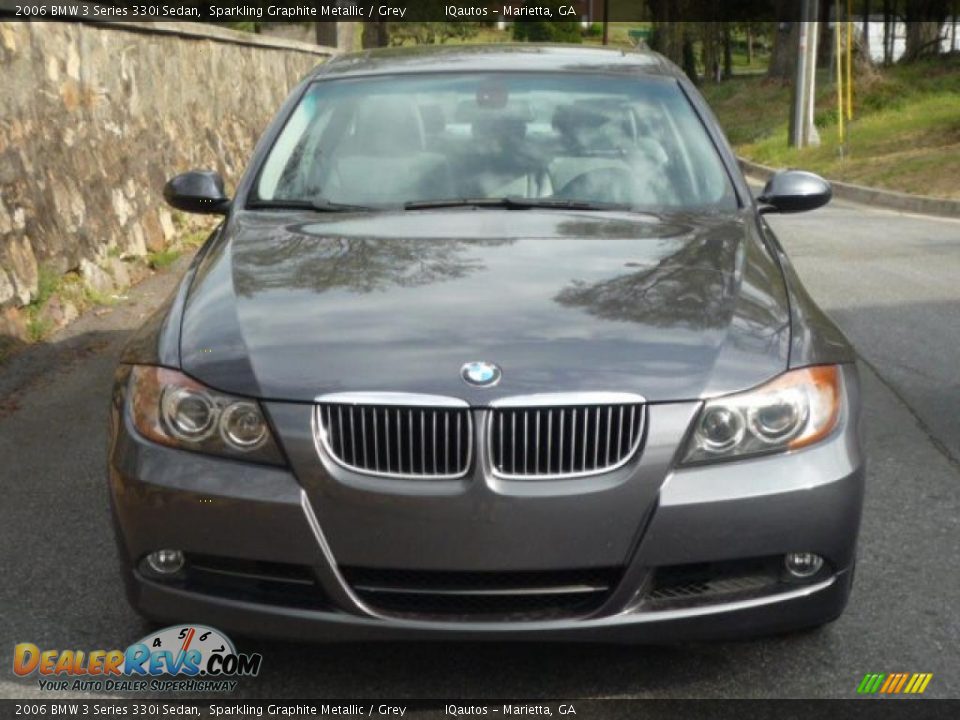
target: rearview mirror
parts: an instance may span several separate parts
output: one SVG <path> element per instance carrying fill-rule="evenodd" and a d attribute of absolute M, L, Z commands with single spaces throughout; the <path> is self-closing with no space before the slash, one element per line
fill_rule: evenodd
<path fill-rule="evenodd" d="M 815 209 L 825 205 L 832 199 L 832 189 L 830 183 L 816 174 L 797 170 L 786 170 L 775 173 L 768 181 L 758 199 L 761 204 L 768 207 L 761 207 L 761 212 L 796 213 Z"/>
<path fill-rule="evenodd" d="M 229 208 L 230 201 L 225 192 L 223 180 L 216 171 L 191 171 L 175 176 L 165 184 L 163 194 L 166 202 L 173 207 L 186 212 L 204 214 L 226 214 Z"/>

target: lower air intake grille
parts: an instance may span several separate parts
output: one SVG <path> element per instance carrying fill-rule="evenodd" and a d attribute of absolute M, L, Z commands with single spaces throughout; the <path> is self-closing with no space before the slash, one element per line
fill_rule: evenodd
<path fill-rule="evenodd" d="M 559 619 L 586 615 L 598 609 L 609 596 L 621 576 L 620 568 L 606 568 L 582 570 L 521 572 L 483 572 L 473 573 L 438 571 L 412 571 L 346 567 L 340 569 L 353 590 L 369 607 L 383 613 L 405 617 L 471 621 L 513 621 Z"/>
<path fill-rule="evenodd" d="M 643 435 L 644 409 L 643 404 L 620 404 L 559 407 L 507 407 L 494 409 L 491 414 L 489 442 L 492 465 L 497 475 L 510 478 L 541 478 L 588 475 L 609 471 L 625 463 L 639 447 Z"/>
<path fill-rule="evenodd" d="M 679 608 L 735 600 L 773 591 L 783 586 L 780 580 L 782 560 L 780 556 L 731 561 L 659 567 L 655 571 L 652 584 L 644 602 L 645 608 L 649 610 Z"/>
<path fill-rule="evenodd" d="M 219 596 L 242 601 L 290 607 L 317 609 L 329 606 L 328 602 L 310 567 L 293 564 L 244 560 L 225 557 L 189 554 L 183 573 L 169 582 L 191 592 Z"/>
<path fill-rule="evenodd" d="M 341 464 L 355 471 L 385 476 L 443 479 L 461 477 L 466 474 L 470 463 L 472 439 L 471 421 L 469 409 L 362 405 L 329 403 L 317 405 L 317 423 L 319 436 L 326 450 Z"/>

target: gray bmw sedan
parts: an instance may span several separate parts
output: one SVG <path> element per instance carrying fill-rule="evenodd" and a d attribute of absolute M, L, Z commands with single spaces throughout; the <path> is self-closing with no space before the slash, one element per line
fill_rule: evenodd
<path fill-rule="evenodd" d="M 131 604 L 151 620 L 201 622 L 243 633 L 302 639 L 500 639 L 664 642 L 776 632 L 825 624 L 841 614 L 851 589 L 864 483 L 858 378 L 851 346 L 807 294 L 763 215 L 813 209 L 830 201 L 830 185 L 808 172 L 780 172 L 755 201 L 709 108 L 677 67 L 653 53 L 538 46 L 458 47 L 346 54 L 323 65 L 294 90 L 257 146 L 232 199 L 218 174 L 201 170 L 177 176 L 164 188 L 167 201 L 181 210 L 224 215 L 174 293 L 128 344 L 118 370 L 111 408 L 109 482 L 122 568 Z"/>

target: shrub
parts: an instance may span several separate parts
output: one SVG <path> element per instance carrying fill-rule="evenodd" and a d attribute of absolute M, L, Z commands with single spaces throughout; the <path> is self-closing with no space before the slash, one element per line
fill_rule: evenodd
<path fill-rule="evenodd" d="M 599 37 L 602 35 L 603 31 L 602 23 L 594 22 L 589 25 L 588 27 L 583 30 L 583 35 L 590 37 Z"/>
<path fill-rule="evenodd" d="M 579 23 L 573 22 L 551 21 L 523 21 L 513 23 L 513 38 L 518 41 L 537 42 L 572 43 L 581 43 L 582 39 Z"/>

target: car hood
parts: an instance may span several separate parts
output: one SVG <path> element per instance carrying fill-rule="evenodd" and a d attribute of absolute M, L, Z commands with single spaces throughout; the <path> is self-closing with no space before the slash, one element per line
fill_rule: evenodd
<path fill-rule="evenodd" d="M 655 216 L 546 210 L 457 209 L 453 210 L 363 214 L 242 211 L 233 216 L 203 259 L 188 295 L 181 331 L 181 360 L 184 371 L 212 387 L 235 393 L 278 400 L 309 401 L 329 392 L 384 391 L 448 395 L 480 406 L 502 396 L 549 392 L 590 391 L 634 392 L 652 401 L 686 400 L 731 392 L 756 385 L 786 369 L 789 349 L 789 310 L 779 266 L 766 250 L 748 213 L 720 216 Z M 502 381 L 494 388 L 470 388 L 460 377 L 461 366 L 468 361 L 492 361 L 502 368 Z"/>

